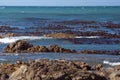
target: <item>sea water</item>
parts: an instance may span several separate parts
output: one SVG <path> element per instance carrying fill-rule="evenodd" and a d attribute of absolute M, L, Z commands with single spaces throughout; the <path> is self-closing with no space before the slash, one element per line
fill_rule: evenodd
<path fill-rule="evenodd" d="M 50 21 L 56 20 L 54 21 L 59 20 L 57 21 L 62 20 L 85 20 L 105 22 L 107 21 L 108 22 L 114 22 L 119 23 L 120 21 L 120 7 L 30 7 L 28 6 L 24 7 L 20 7 L 16 6 L 12 7 L 8 6 L 6 7 L 1 6 L 0 9 L 0 25 L 8 25 L 20 27 L 21 25 L 21 27 L 25 27 L 30 26 L 28 27 L 34 26 L 43 25 L 38 22 L 41 20 L 45 20 L 47 21 L 44 23 L 43 23 L 44 25 L 48 23 L 45 23 L 47 22 L 52 22 Z"/>
<path fill-rule="evenodd" d="M 23 7 L 17 6 L 1 6 L 0 9 L 0 25 L 7 25 L 13 27 L 17 27 L 21 29 L 23 29 L 31 27 L 43 27 L 48 25 L 49 24 L 56 22 L 67 20 L 74 20 L 89 21 L 106 22 L 110 22 L 120 24 L 120 8 L 119 6 L 115 7 L 98 7 L 100 6 L 92 7 L 83 7 L 85 6 L 79 7 L 35 7 L 27 6 Z M 86 50 L 84 49 L 91 50 L 120 50 L 120 45 L 118 44 L 107 44 L 109 45 L 103 44 L 75 44 L 69 41 L 63 40 L 54 39 L 50 38 L 50 39 L 40 36 L 19 36 L 21 37 L 16 37 L 4 38 L 0 39 L 0 61 L 3 62 L 13 62 L 16 60 L 23 60 L 25 61 L 31 59 L 45 58 L 52 59 L 61 59 L 72 60 L 83 61 L 91 63 L 102 63 L 112 65 L 112 61 L 113 62 L 117 62 L 117 65 L 120 61 L 120 56 L 110 55 L 104 55 L 90 54 L 92 55 L 86 54 L 63 54 L 57 53 L 59 54 L 49 53 L 44 54 L 46 53 L 27 54 L 17 55 L 19 54 L 13 55 L 6 55 L 2 54 L 2 49 L 7 45 L 12 42 L 14 42 L 17 40 L 21 40 L 25 39 L 29 41 L 31 44 L 36 45 L 43 45 L 48 46 L 51 44 L 56 44 L 62 47 L 70 49 L 81 50 Z M 24 32 L 24 30 L 21 30 L 17 32 Z M 109 32 L 114 33 L 114 31 L 110 31 L 109 29 Z M 94 29 L 90 29 L 90 30 L 95 31 Z M 109 62 L 110 60 L 111 62 Z"/>

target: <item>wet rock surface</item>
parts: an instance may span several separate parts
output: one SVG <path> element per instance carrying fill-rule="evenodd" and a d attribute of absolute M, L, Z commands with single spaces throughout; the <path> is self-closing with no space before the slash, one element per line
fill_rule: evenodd
<path fill-rule="evenodd" d="M 110 80 L 120 80 L 120 71 L 114 71 L 116 72 L 112 72 L 109 76 Z"/>
<path fill-rule="evenodd" d="M 75 44 L 106 44 L 104 45 L 110 44 L 114 44 L 112 45 L 116 44 L 120 44 L 120 40 L 118 39 L 110 39 L 102 38 L 95 36 L 91 36 L 91 38 L 85 38 L 85 36 L 79 36 L 84 38 L 75 38 L 69 39 L 71 38 L 67 39 L 63 39 L 66 40 L 67 40 Z M 88 35 L 88 37 L 89 37 L 89 36 Z"/>
<path fill-rule="evenodd" d="M 116 55 L 120 55 L 120 50 L 82 50 L 77 53 L 90 54 L 105 54 Z"/>
<path fill-rule="evenodd" d="M 85 21 L 73 20 L 64 20 L 66 21 L 62 21 L 58 23 L 67 24 L 76 25 L 80 24 L 84 25 L 85 24 L 95 24 L 97 22 L 93 21 Z"/>
<path fill-rule="evenodd" d="M 30 45 L 27 41 L 21 40 L 19 40 L 14 43 L 12 43 L 6 46 L 3 50 L 4 53 L 25 53 L 38 52 L 53 52 L 58 53 L 56 52 L 65 53 L 75 53 L 76 51 L 75 50 L 65 49 L 61 47 L 59 47 L 59 46 L 54 44 L 47 47 L 45 46 L 33 46 L 31 43 Z"/>
<path fill-rule="evenodd" d="M 12 64 L 6 63 L 0 64 L 0 80 L 120 80 L 119 74 L 120 74 L 118 69 L 117 71 L 114 67 L 108 68 L 103 68 L 101 64 L 90 66 L 86 63 L 82 62 L 77 62 L 62 60 L 53 60 L 43 59 L 39 59 L 37 60 L 31 60 L 27 62 L 16 61 L 16 63 Z M 94 66 L 94 70 L 93 68 Z"/>
<path fill-rule="evenodd" d="M 8 53 L 16 53 L 26 50 L 31 47 L 34 46 L 30 44 L 25 41 L 20 40 L 18 41 L 17 41 L 14 43 L 7 45 L 3 50 L 3 52 Z"/>
<path fill-rule="evenodd" d="M 4 48 L 3 49 L 3 53 L 30 53 L 41 52 L 45 52 L 50 53 L 48 52 L 61 53 L 69 53 L 84 54 L 101 54 L 116 55 L 120 55 L 120 50 L 81 50 L 79 51 L 67 49 L 61 47 L 55 44 L 53 44 L 49 46 L 41 46 L 37 45 L 39 46 L 34 46 L 26 41 L 24 40 L 19 40 L 15 42 L 8 45 Z"/>
<path fill-rule="evenodd" d="M 8 80 L 9 76 L 10 78 L 11 73 L 12 73 L 18 69 L 19 69 L 21 65 L 23 65 L 25 64 L 20 61 L 18 62 L 20 62 L 19 64 L 16 60 L 16 63 L 12 64 L 8 63 L 1 63 L 0 66 L 0 80 Z"/>
<path fill-rule="evenodd" d="M 2 25 L 4 26 L 0 26 L 0 32 L 10 32 L 14 30 L 19 30 L 19 28 L 15 27 L 6 26 Z"/>
<path fill-rule="evenodd" d="M 27 27 L 24 29 L 20 29 L 15 27 L 5 26 L 0 26 L 1 30 L 0 32 L 2 33 L 7 32 L 15 33 L 13 32 L 15 32 L 19 34 L 30 36 L 44 36 L 44 35 L 48 37 L 59 38 L 74 38 L 76 36 L 82 36 L 84 37 L 82 38 L 72 40 L 68 40 L 74 43 L 75 44 L 120 44 L 120 25 L 119 23 L 107 22 L 102 22 L 90 21 L 74 20 L 64 20 L 62 21 L 54 21 L 50 23 L 48 23 L 48 25 L 41 26 L 37 26 Z M 88 36 L 88 37 L 93 36 L 97 36 L 100 38 L 92 38 L 87 39 L 87 37 L 84 42 L 84 39 L 82 39 L 86 36 Z M 43 21 L 45 23 L 47 23 L 45 19 L 45 22 Z M 12 36 L 14 35 L 9 35 Z M 90 39 L 90 41 L 88 40 Z"/>
<path fill-rule="evenodd" d="M 93 72 L 89 71 L 91 67 L 89 65 L 85 63 L 83 62 L 70 62 L 64 61 L 64 62 L 60 60 L 50 60 L 52 61 L 45 59 L 41 59 L 39 60 L 33 61 L 29 63 L 23 64 L 25 65 L 21 64 L 21 65 L 17 70 L 13 70 L 15 71 L 13 72 L 8 75 L 8 79 L 11 80 L 99 80 L 103 79 L 101 80 L 105 80 L 107 79 L 103 76 L 101 76 Z M 89 66 L 89 68 L 87 68 L 87 67 Z M 86 69 L 84 69 L 85 67 L 86 67 Z M 83 67 L 84 65 L 84 68 Z"/>
<path fill-rule="evenodd" d="M 72 34 L 60 33 L 56 33 L 52 34 L 49 34 L 43 35 L 47 37 L 58 38 L 74 38 L 76 37 Z"/>
<path fill-rule="evenodd" d="M 16 34 L 12 33 L 9 32 L 9 33 L 0 34 L 0 38 L 2 38 L 11 37 L 20 36 L 20 34 Z"/>

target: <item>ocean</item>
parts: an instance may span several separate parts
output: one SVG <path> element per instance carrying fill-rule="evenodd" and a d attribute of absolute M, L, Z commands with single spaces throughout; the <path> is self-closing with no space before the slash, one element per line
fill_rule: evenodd
<path fill-rule="evenodd" d="M 19 30 L 15 30 L 11 31 L 7 30 L 3 32 L 0 32 L 2 34 L 6 32 L 11 32 L 16 33 L 25 34 L 25 35 L 19 37 L 1 38 L 0 39 L 0 62 L 13 62 L 16 60 L 21 60 L 36 59 L 40 58 L 57 59 L 62 59 L 71 60 L 84 61 L 90 63 L 100 63 L 104 64 L 105 61 L 118 62 L 120 61 L 120 56 L 111 55 L 89 54 L 59 54 L 61 53 L 56 54 L 52 53 L 48 53 L 44 54 L 44 53 L 27 54 L 17 55 L 19 54 L 13 55 L 3 55 L 2 52 L 3 47 L 4 47 L 8 44 L 17 40 L 21 40 L 25 39 L 29 42 L 35 45 L 44 45 L 57 44 L 61 46 L 61 47 L 78 50 L 120 50 L 120 44 L 116 44 L 113 42 L 109 44 L 102 43 L 100 44 L 96 44 L 94 43 L 90 44 L 89 41 L 91 39 L 87 39 L 84 44 L 80 44 L 74 43 L 70 40 L 60 39 L 47 38 L 40 35 L 34 36 L 24 36 L 26 35 L 26 32 L 30 32 L 38 30 L 38 32 L 45 33 L 54 33 L 54 31 L 57 32 L 66 32 L 67 30 L 78 31 L 86 32 L 87 31 L 93 32 L 98 31 L 103 31 L 107 33 L 114 34 L 120 34 L 120 26 L 117 28 L 113 29 L 109 29 L 104 27 L 100 25 L 102 22 L 102 25 L 107 23 L 118 24 L 118 26 L 120 23 L 120 7 L 118 6 L 107 6 L 99 7 L 101 6 L 91 7 L 87 7 L 83 6 L 79 7 L 38 7 L 26 6 L 22 7 L 18 6 L 0 6 L 0 25 L 3 26 L 9 26 L 14 28 L 19 28 Z M 87 22 L 91 21 L 95 21 L 97 23 L 93 24 L 87 24 L 88 27 L 88 25 L 101 26 L 98 28 L 89 28 L 82 30 L 81 31 L 82 24 L 69 24 L 61 23 L 65 21 L 87 21 Z M 63 25 L 69 27 L 73 29 L 53 30 L 45 30 L 45 28 L 52 24 L 53 25 Z M 107 39 L 108 42 L 110 42 L 114 40 L 120 40 L 119 38 L 115 38 L 113 39 Z M 76 40 L 78 41 L 82 40 L 80 39 Z M 103 39 L 98 39 L 98 40 L 102 40 Z M 98 35 L 96 36 L 100 36 L 102 35 Z M 96 41 L 98 41 L 97 40 L 95 37 Z"/>
<path fill-rule="evenodd" d="M 50 22 L 54 20 L 56 21 L 56 20 L 60 21 L 61 20 L 88 20 L 104 22 L 108 21 L 113 22 L 120 23 L 120 7 L 7 7 L 1 6 L 0 9 L 0 25 L 8 25 L 20 27 L 21 26 L 25 27 L 30 26 L 37 26 L 41 24 L 37 24 L 39 20 L 48 20 L 48 22 Z"/>

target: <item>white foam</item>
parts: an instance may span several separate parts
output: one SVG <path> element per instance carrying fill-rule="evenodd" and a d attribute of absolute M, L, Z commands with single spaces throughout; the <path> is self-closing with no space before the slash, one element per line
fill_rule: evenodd
<path fill-rule="evenodd" d="M 98 36 L 77 36 L 74 38 L 101 38 Z"/>
<path fill-rule="evenodd" d="M 8 61 L 5 59 L 0 59 L 0 61 Z"/>
<path fill-rule="evenodd" d="M 115 66 L 120 65 L 120 62 L 112 62 L 104 60 L 103 63 L 103 64 L 107 64 L 111 66 Z"/>
<path fill-rule="evenodd" d="M 8 43 L 12 43 L 17 41 L 18 40 L 33 40 L 46 39 L 50 39 L 50 37 L 48 38 L 49 37 L 39 36 L 18 36 L 16 37 L 10 37 L 0 38 L 0 43 L 6 43 L 4 44 Z"/>

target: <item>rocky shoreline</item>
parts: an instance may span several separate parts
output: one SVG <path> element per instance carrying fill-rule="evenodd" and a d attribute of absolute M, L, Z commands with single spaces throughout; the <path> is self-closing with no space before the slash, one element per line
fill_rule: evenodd
<path fill-rule="evenodd" d="M 63 59 L 56 60 L 40 59 L 36 60 L 32 60 L 27 62 L 15 61 L 17 62 L 13 64 L 5 63 L 1 63 L 0 66 L 0 80 L 119 80 L 120 78 L 119 74 L 120 76 L 119 69 L 120 71 L 120 66 L 111 67 L 107 68 L 105 68 L 100 64 L 95 65 L 91 66 L 90 67 L 87 63 L 81 62 L 77 62 L 62 60 Z"/>
<path fill-rule="evenodd" d="M 91 66 L 86 63 L 82 62 L 77 62 L 62 60 L 56 60 L 38 59 L 40 60 L 35 60 L 26 62 L 16 61 L 17 62 L 13 64 L 7 63 L 1 63 L 0 66 L 0 80 L 120 80 L 120 66 L 112 67 L 108 68 L 104 68 L 101 64 Z M 52 24 L 50 24 L 45 27 L 33 27 L 22 29 L 17 28 L 13 28 L 9 26 L 0 26 L 1 30 L 0 31 L 2 33 L 6 33 L 0 35 L 0 38 L 12 37 L 24 35 L 41 36 L 51 37 L 55 39 L 64 39 L 72 42 L 75 44 L 83 44 L 89 41 L 87 44 L 120 44 L 120 34 L 119 32 L 120 24 L 108 23 L 101 23 L 93 21 L 64 21 L 62 22 L 55 22 Z M 90 54 L 105 54 L 116 55 L 120 55 L 120 50 L 112 50 L 114 51 L 108 50 L 85 50 L 77 51 L 63 48 L 57 45 L 53 44 L 49 46 L 44 46 L 38 45 L 35 46 L 31 44 L 24 40 L 19 40 L 15 42 L 7 45 L 3 50 L 4 55 L 5 54 L 9 53 L 10 54 L 21 53 L 25 54 L 24 53 L 46 52 L 45 53 L 51 52 L 58 53 L 63 53 Z M 84 40 L 79 39 L 75 39 L 76 36 L 84 36 L 82 37 L 89 36 L 98 36 L 101 38 L 97 39 L 96 38 L 90 39 L 82 39 Z M 114 30 L 112 31 L 117 33 L 109 33 L 109 31 Z M 75 29 L 75 25 L 79 25 L 79 27 Z M 98 28 L 105 28 L 106 30 L 107 31 L 103 30 Z M 94 29 L 99 29 L 96 31 L 94 31 Z M 91 29 L 91 31 L 88 30 Z M 22 31 L 23 29 L 23 33 Z"/>

